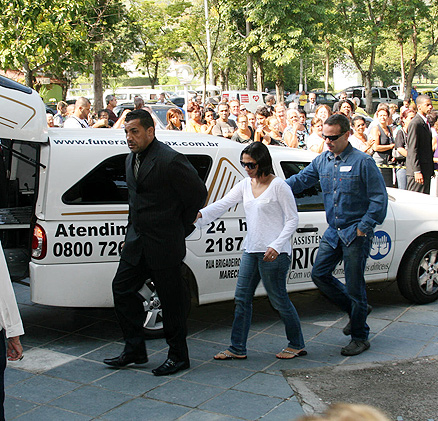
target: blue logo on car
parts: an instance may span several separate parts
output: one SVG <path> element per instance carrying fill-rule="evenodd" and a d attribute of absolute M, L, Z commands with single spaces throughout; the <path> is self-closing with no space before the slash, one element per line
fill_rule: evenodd
<path fill-rule="evenodd" d="M 383 259 L 387 255 L 388 255 L 391 249 L 391 239 L 388 233 L 384 231 L 375 231 L 370 252 L 370 257 L 375 260 Z"/>

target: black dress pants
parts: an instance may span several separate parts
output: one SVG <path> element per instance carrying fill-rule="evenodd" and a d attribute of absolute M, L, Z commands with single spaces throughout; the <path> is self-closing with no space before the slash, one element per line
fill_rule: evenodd
<path fill-rule="evenodd" d="M 190 308 L 190 294 L 188 286 L 181 273 L 181 265 L 156 270 L 148 267 L 143 257 L 139 264 L 134 266 L 124 260 L 120 261 L 113 283 L 113 291 L 116 314 L 124 336 L 125 344 L 125 352 L 132 353 L 146 354 L 146 348 L 144 340 L 143 325 L 145 318 L 144 307 L 138 292 L 149 278 L 153 281 L 162 306 L 164 332 L 166 341 L 169 346 L 168 357 L 176 361 L 189 361 L 188 349 L 186 341 L 187 331 L 187 319 Z"/>
<path fill-rule="evenodd" d="M 430 194 L 431 177 L 425 177 L 424 180 L 424 184 L 417 183 L 415 180 L 414 176 L 409 176 L 408 174 L 407 179 L 407 190 L 426 194 Z"/>
<path fill-rule="evenodd" d="M 4 421 L 5 417 L 4 416 L 4 401 L 5 397 L 4 384 L 4 373 L 6 366 L 6 348 L 4 330 L 1 330 L 0 333 L 0 421 Z"/>

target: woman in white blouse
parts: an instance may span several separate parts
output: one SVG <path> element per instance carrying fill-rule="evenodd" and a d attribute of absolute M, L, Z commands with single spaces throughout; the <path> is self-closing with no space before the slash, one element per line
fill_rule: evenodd
<path fill-rule="evenodd" d="M 196 225 L 200 227 L 210 223 L 219 217 L 231 207 L 243 202 L 247 225 L 247 234 L 243 244 L 244 251 L 241 261 L 235 295 L 236 304 L 231 335 L 231 346 L 213 357 L 217 360 L 240 359 L 247 358 L 246 344 L 252 316 L 252 302 L 255 291 L 261 279 L 273 307 L 278 310 L 285 327 L 288 343 L 287 347 L 277 354 L 277 358 L 288 359 L 306 355 L 299 317 L 286 291 L 286 278 L 291 262 L 291 244 L 290 239 L 298 226 L 298 215 L 294 197 L 288 185 L 273 174 L 272 160 L 267 147 L 262 142 L 256 142 L 243 149 L 240 160 L 249 177 L 242 180 L 223 198 L 201 210 L 198 214 Z"/>

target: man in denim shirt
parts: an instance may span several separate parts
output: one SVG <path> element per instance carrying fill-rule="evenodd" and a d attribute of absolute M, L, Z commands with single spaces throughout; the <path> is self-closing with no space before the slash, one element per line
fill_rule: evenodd
<path fill-rule="evenodd" d="M 348 346 L 342 348 L 341 354 L 347 356 L 357 355 L 370 348 L 368 340 L 369 328 L 365 320 L 371 309 L 367 302 L 364 274 L 367 259 L 369 255 L 375 225 L 382 223 L 386 215 L 388 198 L 384 181 L 373 159 L 364 153 L 352 147 L 348 140 L 350 129 L 349 121 L 344 115 L 336 114 L 329 117 L 324 123 L 323 136 L 329 150 L 318 156 L 302 171 L 286 180 L 295 195 L 320 182 L 323 193 L 327 221 L 329 226 L 322 238 L 312 272 L 312 280 L 323 293 L 350 316 L 350 321 L 343 331 L 347 335 L 351 335 L 351 340 Z M 332 275 L 333 269 L 344 259 L 345 285 Z"/>

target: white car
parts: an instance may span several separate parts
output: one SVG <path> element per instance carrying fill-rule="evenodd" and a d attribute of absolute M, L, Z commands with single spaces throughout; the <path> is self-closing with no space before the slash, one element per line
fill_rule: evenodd
<path fill-rule="evenodd" d="M 23 151 L 38 163 L 32 167 L 14 157 L 10 167 L 12 178 L 16 179 L 18 201 L 24 197 L 33 204 L 30 210 L 32 229 L 32 256 L 30 264 L 31 301 L 47 305 L 82 307 L 113 306 L 111 283 L 118 264 L 120 248 L 124 238 L 128 214 L 125 161 L 128 150 L 123 130 L 101 129 L 46 129 L 41 122 L 45 120 L 43 103 L 37 95 L 7 85 L 0 76 L 0 122 L 16 120 L 14 124 L 0 125 L 0 138 L 13 139 L 14 148 Z M 397 281 L 402 294 L 415 303 L 427 303 L 438 299 L 438 200 L 427 195 L 388 188 L 389 203 L 387 216 L 383 224 L 376 227 L 371 254 L 366 267 L 366 281 Z M 187 238 L 187 254 L 184 264 L 184 272 L 189 282 L 192 294 L 199 304 L 233 299 L 246 227 L 243 208 L 239 205 L 232 208 L 219 219 L 201 230 L 197 229 Z M 222 198 L 246 174 L 238 162 L 244 145 L 225 139 L 207 135 L 169 131 L 157 131 L 157 138 L 186 155 L 208 187 L 207 204 Z M 321 238 L 327 227 L 321 190 L 316 186 L 296 196 L 300 222 L 296 234 L 292 237 L 293 255 L 287 282 L 289 292 L 316 288 L 311 279 L 311 272 Z M 304 168 L 315 156 L 312 152 L 272 146 L 270 150 L 275 172 L 280 178 L 286 178 Z M 153 293 L 153 287 L 145 278 L 145 286 L 140 292 L 145 302 L 145 328 L 151 332 L 158 332 L 162 327 L 159 298 Z M 340 264 L 335 271 L 336 276 L 343 278 L 343 268 Z M 266 293 L 261 285 L 257 291 L 258 296 Z M 33 123 L 32 130 L 25 129 Z"/>

